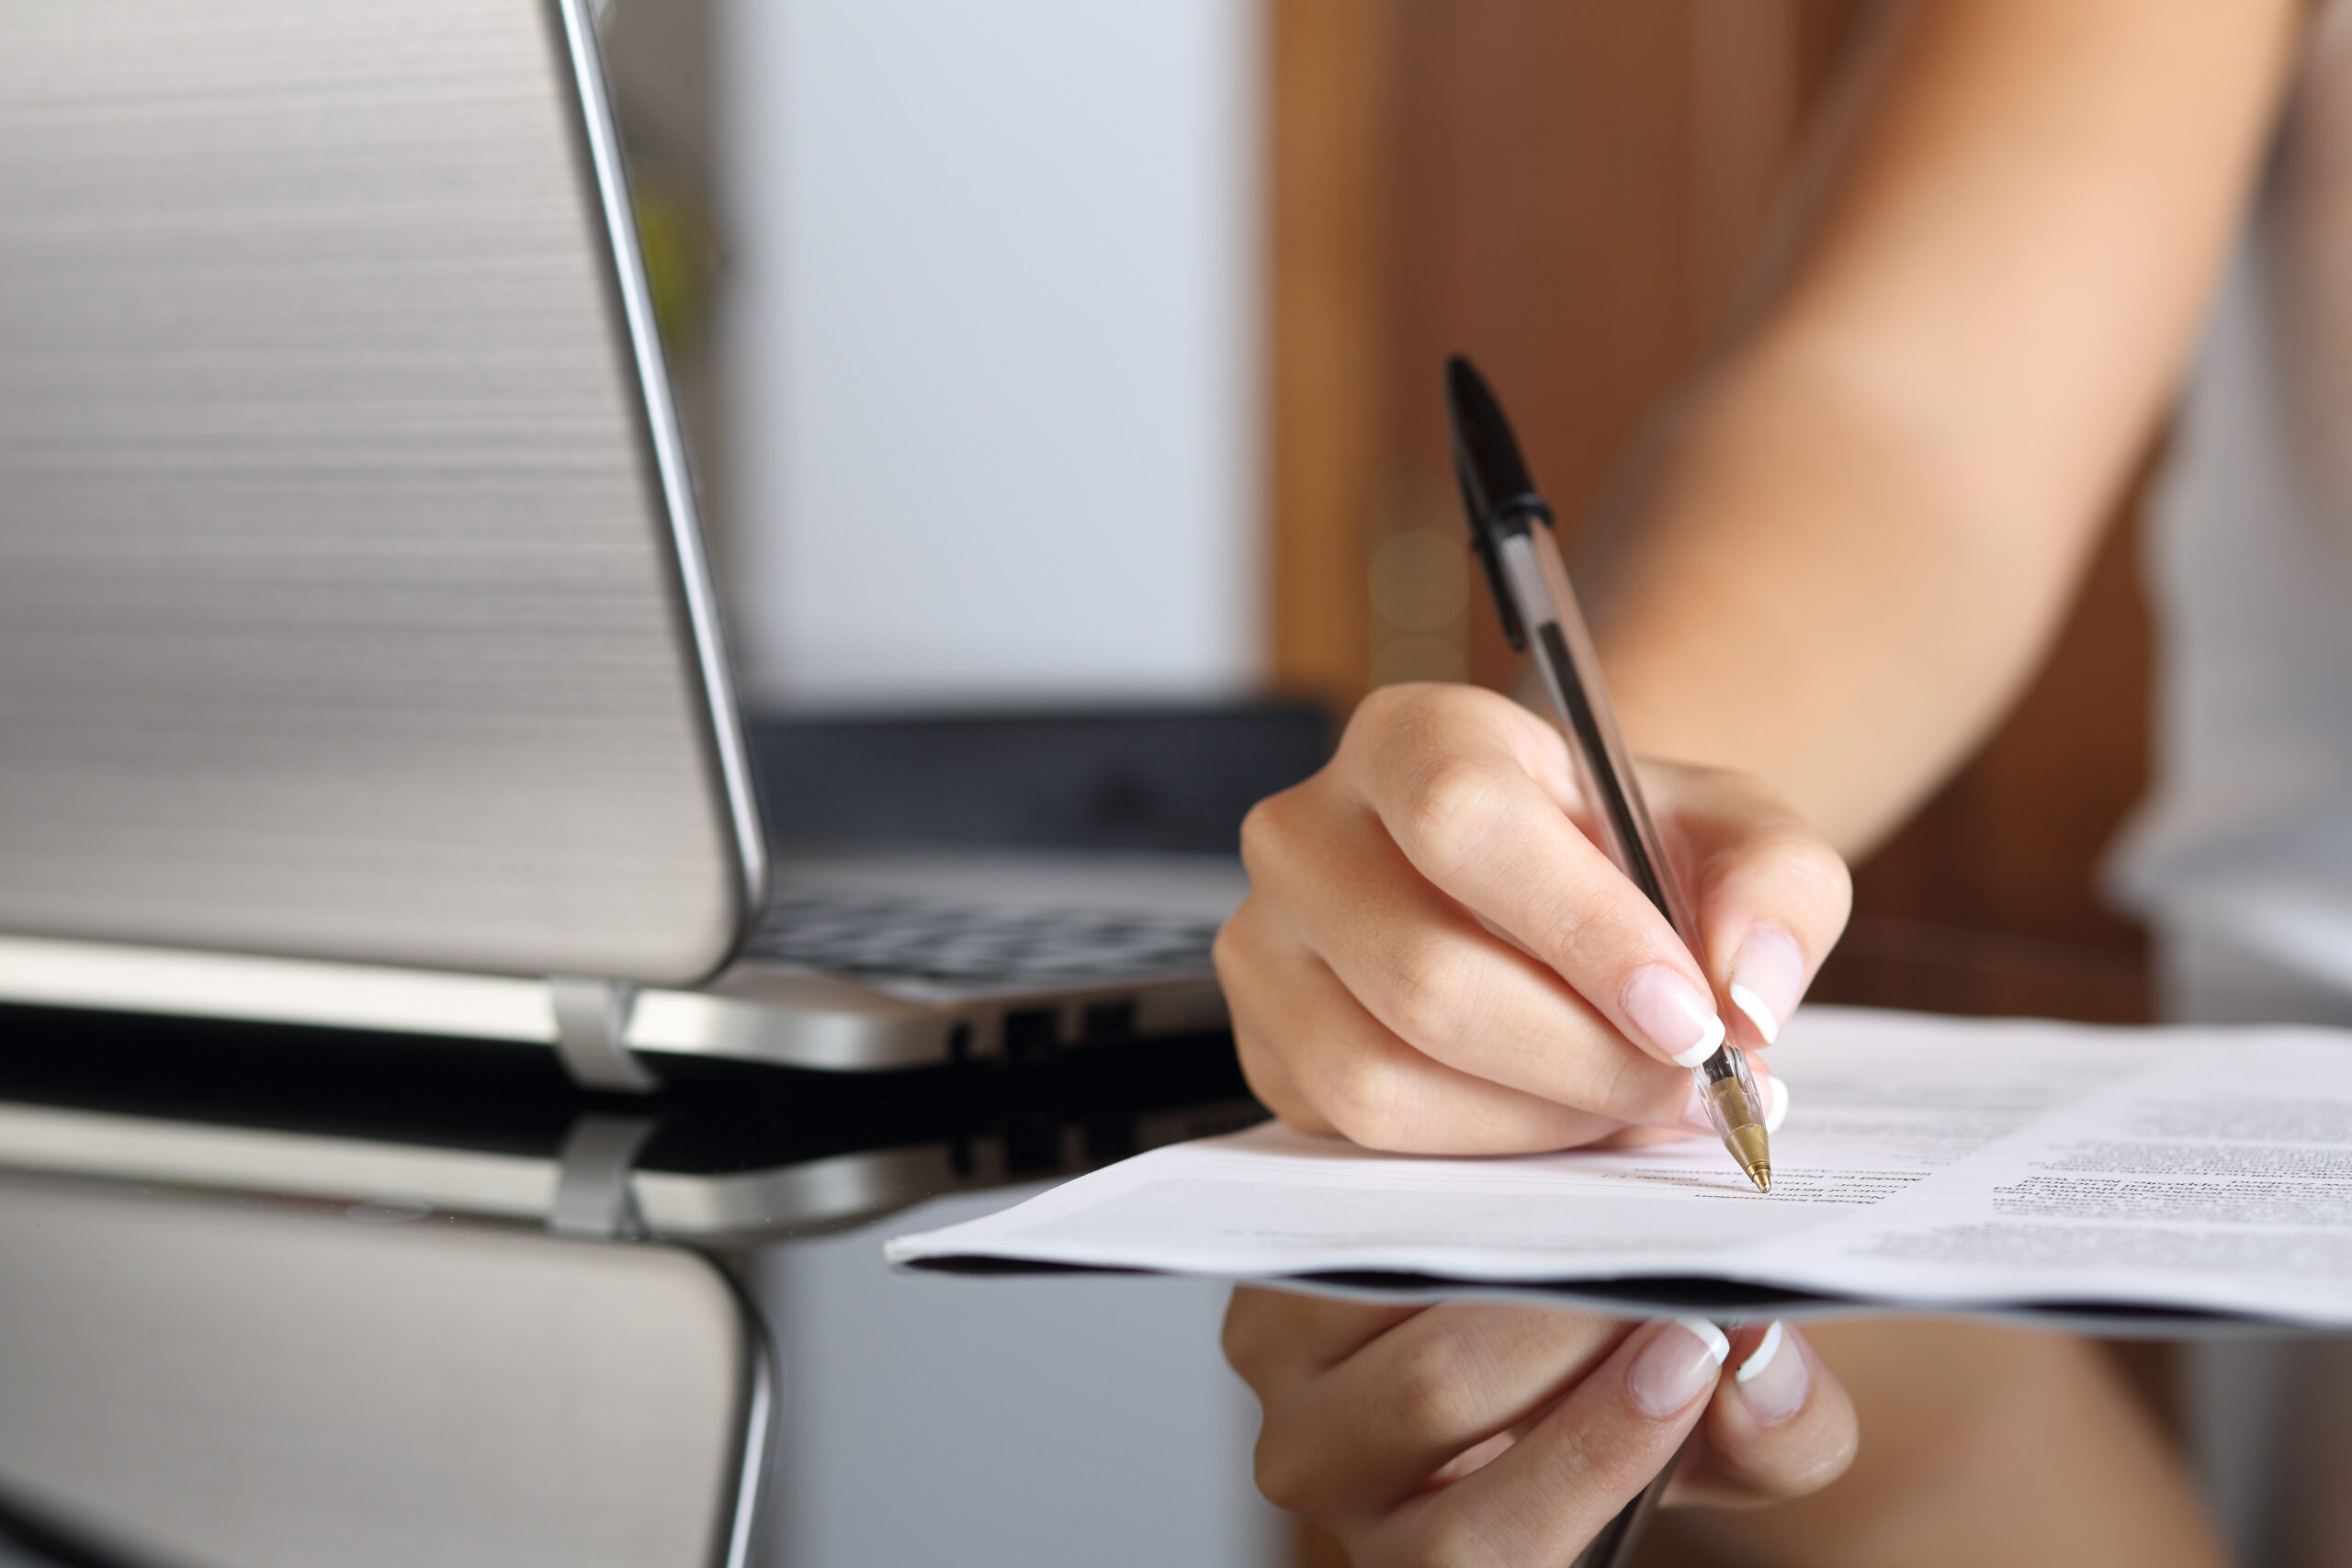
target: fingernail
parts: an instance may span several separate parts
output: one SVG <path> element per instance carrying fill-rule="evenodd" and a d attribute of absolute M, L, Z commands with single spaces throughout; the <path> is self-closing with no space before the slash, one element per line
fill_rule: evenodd
<path fill-rule="evenodd" d="M 1729 1339 L 1712 1323 L 1701 1318 L 1676 1318 L 1649 1342 L 1631 1365 L 1626 1375 L 1628 1395 L 1638 1409 L 1656 1418 L 1666 1418 L 1679 1412 L 1715 1384 L 1718 1371 L 1729 1353 Z"/>
<path fill-rule="evenodd" d="M 1628 1019 L 1651 1044 L 1682 1066 L 1692 1067 L 1706 1060 L 1726 1038 L 1725 1026 L 1708 999 L 1670 966 L 1656 963 L 1640 967 L 1626 982 L 1620 998 Z"/>
<path fill-rule="evenodd" d="M 1771 1104 L 1768 1111 L 1765 1124 L 1768 1134 L 1779 1132 L 1787 1115 L 1789 1103 L 1789 1093 L 1783 1081 L 1775 1073 L 1768 1079 L 1770 1089 Z"/>
<path fill-rule="evenodd" d="M 1789 1341 L 1782 1322 L 1774 1320 L 1761 1342 L 1735 1372 L 1735 1382 L 1741 1398 L 1760 1425 L 1774 1426 L 1793 1416 L 1803 1406 L 1809 1392 L 1810 1374 L 1804 1355 Z"/>
<path fill-rule="evenodd" d="M 1730 999 L 1754 1024 L 1761 1039 L 1768 1044 L 1776 1041 L 1782 1025 L 1794 1010 L 1804 988 L 1805 967 L 1804 953 L 1791 934 L 1776 927 L 1763 926 L 1751 931 L 1741 944 L 1727 991 Z"/>

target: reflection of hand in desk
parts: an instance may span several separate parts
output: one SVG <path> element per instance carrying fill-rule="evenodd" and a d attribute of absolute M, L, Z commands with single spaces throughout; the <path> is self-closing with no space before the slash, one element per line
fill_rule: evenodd
<path fill-rule="evenodd" d="M 1369 1305 L 1245 1288 L 1237 1289 L 1225 1328 L 1227 1354 L 1265 1405 L 1256 1470 L 1266 1495 L 1336 1533 L 1359 1565 L 1463 1562 L 1566 1562 L 1668 1461 L 1691 1432 L 1668 1501 L 1745 1507 L 1814 1492 L 1842 1473 L 1856 1451 L 1855 1414 L 1843 1388 L 1795 1331 L 1778 1325 L 1741 1328 L 1727 1342 L 1708 1324 L 1635 1324 L 1539 1306 L 1468 1303 L 1418 1308 Z"/>

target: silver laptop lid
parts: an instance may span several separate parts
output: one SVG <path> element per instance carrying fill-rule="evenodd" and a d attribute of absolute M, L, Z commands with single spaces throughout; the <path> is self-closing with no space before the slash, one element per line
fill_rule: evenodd
<path fill-rule="evenodd" d="M 0 931 L 522 974 L 690 983 L 727 960 L 760 893 L 760 839 L 592 31 L 580 0 L 31 0 L 0 9 Z"/>

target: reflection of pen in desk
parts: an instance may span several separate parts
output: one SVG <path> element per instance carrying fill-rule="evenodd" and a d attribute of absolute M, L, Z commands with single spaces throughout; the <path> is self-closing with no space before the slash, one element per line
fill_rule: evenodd
<path fill-rule="evenodd" d="M 1552 510 L 1535 490 L 1506 417 L 1489 388 L 1467 360 L 1456 355 L 1448 364 L 1447 389 L 1455 468 L 1476 554 L 1485 569 L 1512 648 L 1532 650 L 1566 734 L 1580 790 L 1597 818 L 1611 860 L 1657 907 L 1703 968 L 1705 949 L 1691 909 L 1658 839 L 1617 725 L 1600 671 L 1555 541 Z M 1702 1105 L 1726 1147 L 1758 1190 L 1770 1190 L 1770 1168 L 1764 1106 L 1742 1052 L 1719 1035 L 1713 1047 L 1691 1069 Z"/>

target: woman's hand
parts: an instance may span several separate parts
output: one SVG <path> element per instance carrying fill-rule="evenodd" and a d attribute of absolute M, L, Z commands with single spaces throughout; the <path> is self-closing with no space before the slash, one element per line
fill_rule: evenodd
<path fill-rule="evenodd" d="M 1261 1100 L 1292 1124 L 1380 1148 L 1423 1153 L 1498 1153 L 1558 1148 L 1604 1138 L 1629 1125 L 1707 1130 L 1686 1071 L 1731 1032 L 1742 1046 L 1769 1046 L 1842 929 L 1850 899 L 1847 869 L 1829 845 L 1755 780 L 1722 772 L 1644 762 L 1642 782 L 1708 943 L 1702 970 L 1662 918 L 1573 819 L 1579 807 L 1566 743 L 1552 726 L 1502 696 L 1465 685 L 1404 685 L 1376 691 L 1361 705 L 1332 761 L 1314 777 L 1255 807 L 1241 838 L 1253 890 L 1217 939 L 1216 958 L 1246 1074 Z"/>
<path fill-rule="evenodd" d="M 1666 1501 L 1740 1506 L 1804 1495 L 1837 1478 L 1854 1456 L 1857 1427 L 1846 1392 L 1795 1331 L 1783 1325 L 1746 1327 L 1724 1339 L 1712 1325 L 1668 1321 L 1637 1325 L 1534 1305 L 1457 1303 L 1419 1309 L 1367 1305 L 1243 1287 L 1236 1289 L 1225 1326 L 1225 1352 L 1263 1404 L 1256 1477 L 1266 1496 L 1338 1535 L 1355 1563 L 1566 1562 L 1669 1461 L 1695 1427 Z"/>

